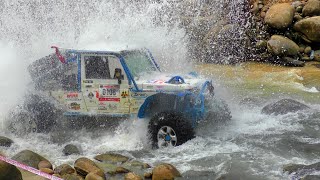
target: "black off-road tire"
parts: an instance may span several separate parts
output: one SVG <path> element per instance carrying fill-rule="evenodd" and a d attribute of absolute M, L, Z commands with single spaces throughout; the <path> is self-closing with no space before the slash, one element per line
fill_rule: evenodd
<path fill-rule="evenodd" d="M 8 120 L 9 124 L 10 131 L 17 134 L 30 133 L 29 127 L 24 127 L 30 124 L 34 125 L 31 132 L 46 133 L 50 132 L 55 125 L 60 112 L 57 110 L 53 104 L 45 100 L 39 96 L 31 94 L 25 100 L 24 104 L 19 106 L 11 112 Z"/>
<path fill-rule="evenodd" d="M 182 144 L 195 137 L 195 133 L 190 120 L 184 118 L 182 114 L 180 113 L 169 111 L 165 111 L 167 112 L 162 112 L 157 114 L 152 117 L 149 123 L 148 128 L 149 133 L 151 142 L 153 148 L 162 148 L 158 144 L 158 134 L 161 128 L 168 127 L 172 128 L 173 129 L 176 136 L 176 144 L 171 146 L 178 146 Z"/>

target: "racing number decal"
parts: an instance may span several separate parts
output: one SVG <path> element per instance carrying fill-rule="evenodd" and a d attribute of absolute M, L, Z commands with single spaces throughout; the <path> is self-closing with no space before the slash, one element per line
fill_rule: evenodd
<path fill-rule="evenodd" d="M 103 88 L 102 91 L 102 96 L 117 96 L 117 91 L 119 91 L 119 89 L 109 89 Z"/>
<path fill-rule="evenodd" d="M 100 85 L 99 92 L 99 101 L 120 101 L 120 97 L 119 99 L 120 93 L 120 86 L 118 85 Z"/>

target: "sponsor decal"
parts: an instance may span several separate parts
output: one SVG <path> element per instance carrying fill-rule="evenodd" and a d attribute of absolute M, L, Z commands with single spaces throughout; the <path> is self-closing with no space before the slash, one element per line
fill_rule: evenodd
<path fill-rule="evenodd" d="M 145 93 L 134 93 L 130 96 L 137 98 L 139 98 L 137 97 L 143 98 L 147 97 L 147 94 Z"/>
<path fill-rule="evenodd" d="M 107 101 L 116 102 L 120 102 L 120 98 L 99 98 L 99 101 Z"/>
<path fill-rule="evenodd" d="M 73 102 L 69 104 L 69 109 L 74 110 L 80 110 L 81 109 L 81 105 L 75 102 Z"/>
<path fill-rule="evenodd" d="M 100 106 L 99 105 L 98 110 L 107 110 L 109 109 L 105 106 Z"/>
<path fill-rule="evenodd" d="M 83 83 L 93 83 L 93 80 L 83 80 Z"/>
<path fill-rule="evenodd" d="M 91 91 L 88 95 L 88 98 L 91 99 L 95 96 L 94 95 Z"/>
<path fill-rule="evenodd" d="M 79 97 L 79 93 L 67 93 L 66 96 L 66 100 L 69 101 L 81 101 L 81 99 Z"/>
<path fill-rule="evenodd" d="M 122 91 L 121 93 L 121 97 L 124 98 L 128 97 L 129 95 L 130 94 L 126 91 Z"/>
<path fill-rule="evenodd" d="M 117 105 L 115 104 L 111 105 L 113 104 L 109 104 L 108 107 L 110 110 L 116 110 L 117 109 Z"/>

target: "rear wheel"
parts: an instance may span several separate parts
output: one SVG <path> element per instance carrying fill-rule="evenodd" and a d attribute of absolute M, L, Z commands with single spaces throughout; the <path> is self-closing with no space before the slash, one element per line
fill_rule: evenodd
<path fill-rule="evenodd" d="M 50 132 L 52 128 L 56 125 L 56 120 L 59 114 L 57 110 L 53 104 L 41 98 L 40 96 L 31 94 L 26 99 L 23 105 L 19 106 L 12 111 L 11 112 L 9 118 L 9 130 L 17 134 L 24 134 L 34 132 L 42 133 L 46 133 Z"/>
<path fill-rule="evenodd" d="M 148 127 L 152 145 L 153 148 L 174 147 L 182 144 L 193 138 L 194 138 L 195 134 L 190 121 L 184 118 L 181 114 L 174 112 L 162 112 L 157 114 L 150 120 L 149 125 Z"/>

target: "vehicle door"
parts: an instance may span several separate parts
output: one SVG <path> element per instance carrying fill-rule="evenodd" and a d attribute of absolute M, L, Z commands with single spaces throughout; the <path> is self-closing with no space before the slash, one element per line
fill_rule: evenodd
<path fill-rule="evenodd" d="M 128 80 L 120 61 L 116 56 L 108 55 L 82 54 L 81 59 L 82 66 L 81 64 L 82 89 L 83 95 L 87 109 L 88 113 L 109 114 L 128 114 L 130 105 L 129 100 L 129 89 Z"/>

